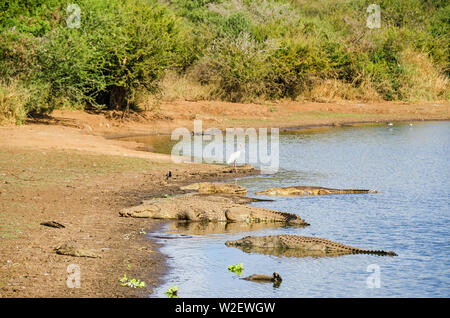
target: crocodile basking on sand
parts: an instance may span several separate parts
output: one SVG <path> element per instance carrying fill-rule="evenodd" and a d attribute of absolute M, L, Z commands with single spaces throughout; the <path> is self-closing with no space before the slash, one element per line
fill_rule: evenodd
<path fill-rule="evenodd" d="M 266 223 L 281 223 L 289 225 L 307 226 L 308 224 L 296 214 L 282 212 L 251 206 L 244 204 L 249 200 L 236 200 L 236 198 L 216 195 L 183 195 L 161 199 L 161 198 L 144 201 L 141 205 L 123 209 L 119 212 L 121 216 L 140 218 L 168 219 L 204 222 L 227 222 Z"/>
<path fill-rule="evenodd" d="M 372 254 L 384 256 L 394 256 L 398 255 L 391 251 L 375 250 L 361 249 L 350 246 L 322 238 L 302 236 L 292 235 L 276 235 L 272 236 L 247 236 L 235 241 L 228 241 L 224 244 L 228 246 L 233 246 L 241 249 L 247 252 L 252 252 L 282 256 L 306 257 L 307 256 L 331 256 L 347 254 Z"/>

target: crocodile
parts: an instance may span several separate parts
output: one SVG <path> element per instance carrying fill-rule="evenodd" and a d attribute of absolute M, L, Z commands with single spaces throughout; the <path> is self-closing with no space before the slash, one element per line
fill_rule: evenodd
<path fill-rule="evenodd" d="M 337 189 L 320 187 L 312 186 L 291 186 L 293 187 L 274 188 L 270 188 L 260 192 L 255 193 L 258 195 L 277 196 L 311 196 L 318 195 L 341 194 L 367 193 L 379 193 L 375 190 L 355 189 Z"/>
<path fill-rule="evenodd" d="M 80 257 L 84 257 L 95 258 L 99 257 L 98 255 L 90 250 L 86 249 L 80 248 L 72 243 L 71 242 L 67 242 L 59 245 L 54 248 L 54 249 L 57 254 L 71 256 Z"/>
<path fill-rule="evenodd" d="M 211 195 L 207 196 L 191 195 L 182 195 L 163 199 L 159 198 L 145 201 L 140 205 L 123 209 L 118 213 L 122 216 L 140 218 L 171 219 L 176 220 L 216 222 L 275 223 L 281 223 L 289 225 L 307 226 L 309 224 L 302 219 L 296 214 L 283 212 L 237 203 L 235 199 L 223 196 L 217 196 Z"/>
<path fill-rule="evenodd" d="M 293 235 L 275 235 L 271 236 L 247 236 L 234 241 L 227 241 L 224 245 L 238 247 L 246 252 L 254 252 L 279 256 L 290 256 L 299 257 L 314 256 L 318 257 L 325 256 L 334 256 L 346 254 L 373 254 L 383 256 L 394 256 L 398 255 L 391 251 L 375 250 L 361 249 L 350 246 L 322 238 Z"/>
<path fill-rule="evenodd" d="M 247 191 L 245 187 L 240 186 L 236 184 L 214 182 L 216 183 L 208 182 L 202 182 L 198 183 L 195 183 L 185 186 L 180 187 L 180 190 L 191 190 L 196 191 L 199 193 L 209 193 L 207 194 L 221 193 L 237 195 L 246 195 Z"/>
<path fill-rule="evenodd" d="M 273 222 L 269 223 L 262 222 L 256 223 L 230 222 L 193 222 L 182 220 L 176 220 L 168 223 L 167 232 L 172 234 L 197 235 L 224 234 L 248 232 L 261 230 L 266 229 L 275 229 L 281 225 Z"/>

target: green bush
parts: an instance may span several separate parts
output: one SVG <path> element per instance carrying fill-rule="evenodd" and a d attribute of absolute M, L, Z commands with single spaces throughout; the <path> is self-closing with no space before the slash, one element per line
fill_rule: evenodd
<path fill-rule="evenodd" d="M 36 63 L 35 57 L 38 44 L 38 40 L 34 37 L 25 33 L 20 33 L 15 30 L 7 29 L 2 32 L 0 38 L 0 77 L 3 81 L 7 82 L 13 79 L 23 78 L 23 77 L 32 73 L 35 71 Z"/>
<path fill-rule="evenodd" d="M 382 29 L 369 30 L 366 25 L 368 1 L 360 0 L 341 1 L 335 0 L 294 2 L 281 0 L 236 1 L 211 1 L 177 0 L 175 6 L 179 13 L 199 27 L 207 25 L 214 38 L 204 38 L 205 48 L 192 68 L 200 83 L 209 84 L 216 81 L 216 88 L 211 91 L 212 97 L 234 101 L 244 101 L 262 97 L 271 99 L 294 98 L 312 89 L 315 84 L 329 79 L 339 81 L 357 88 L 369 83 L 384 100 L 401 100 L 405 98 L 402 94 L 404 68 L 399 54 L 408 48 L 421 52 L 427 52 L 434 61 L 437 69 L 448 74 L 449 67 L 448 32 L 450 6 L 443 1 L 436 2 L 413 0 L 380 0 Z"/>
<path fill-rule="evenodd" d="M 61 6 L 66 3 L 66 1 L 60 0 L 3 0 L 0 4 L 0 29 L 14 28 L 17 32 L 30 34 L 34 36 L 42 36 L 48 32 L 60 22 L 61 14 Z"/>
<path fill-rule="evenodd" d="M 180 0 L 167 1 L 147 0 L 70 0 L 81 9 L 81 28 L 68 28 L 67 20 L 71 12 L 67 12 L 68 1 L 59 0 L 5 0 L 0 3 L 0 79 L 3 86 L 18 92 L 25 92 L 20 114 L 48 112 L 56 108 L 93 106 L 99 108 L 127 109 L 137 103 L 137 92 L 145 94 L 160 94 L 161 80 L 167 71 L 175 79 L 182 79 L 185 86 L 201 88 L 203 97 L 235 101 L 251 101 L 265 99 L 299 98 L 314 90 L 317 97 L 327 87 L 326 83 L 335 83 L 359 94 L 342 94 L 342 96 L 362 96 L 365 87 L 370 89 L 369 95 L 388 100 L 407 100 L 411 98 L 445 96 L 445 84 L 450 74 L 449 30 L 450 26 L 450 5 L 447 1 L 381 0 L 377 3 L 381 8 L 381 29 L 366 28 L 367 6 L 372 2 L 365 0 L 305 0 L 301 1 L 281 0 Z M 439 89 L 420 84 L 420 69 L 426 69 L 431 80 Z M 184 82 L 191 80 L 196 84 L 190 86 Z M 412 94 L 416 86 L 420 94 Z"/>
<path fill-rule="evenodd" d="M 257 43 L 248 33 L 240 33 L 235 37 L 229 36 L 219 40 L 212 45 L 207 51 L 204 57 L 197 63 L 195 72 L 199 78 L 200 82 L 205 84 L 216 83 L 216 88 L 212 93 L 215 98 L 223 99 L 233 101 L 241 101 L 247 98 L 254 98 L 265 94 L 265 83 L 262 79 L 268 71 L 266 62 L 268 52 L 271 48 L 265 43 L 261 44 Z"/>
<path fill-rule="evenodd" d="M 80 28 L 69 28 L 65 25 L 61 25 L 46 35 L 39 49 L 38 57 L 41 70 L 38 75 L 40 80 L 50 82 L 51 97 L 67 96 L 76 103 L 83 103 L 99 107 L 105 105 L 116 108 L 121 108 L 133 101 L 133 96 L 138 89 L 144 88 L 151 92 L 155 92 L 159 81 L 167 68 L 173 64 L 180 49 L 178 45 L 179 30 L 178 19 L 156 1 L 132 0 L 115 1 L 111 0 L 104 1 L 84 0 L 79 2 L 82 15 Z"/>
<path fill-rule="evenodd" d="M 269 58 L 270 70 L 265 78 L 265 82 L 269 84 L 269 96 L 273 98 L 281 98 L 285 97 L 294 98 L 304 91 L 313 78 L 324 77 L 328 69 L 328 62 L 326 56 L 323 51 L 319 50 L 319 47 L 308 41 L 300 40 L 291 40 L 282 42 Z"/>

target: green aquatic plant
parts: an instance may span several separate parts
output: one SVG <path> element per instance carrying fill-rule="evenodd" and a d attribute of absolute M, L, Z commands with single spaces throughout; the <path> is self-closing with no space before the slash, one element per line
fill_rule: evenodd
<path fill-rule="evenodd" d="M 235 273 L 239 275 L 243 275 L 242 274 L 244 268 L 243 263 L 239 263 L 241 264 L 237 264 L 228 266 L 228 270 L 231 272 Z"/>
<path fill-rule="evenodd" d="M 123 274 L 125 275 L 121 278 L 119 278 L 120 283 L 121 281 L 121 286 L 127 286 L 133 288 L 144 288 L 146 287 L 146 283 L 142 281 L 134 279 L 135 278 L 131 279 L 127 278 L 126 274 Z"/>
<path fill-rule="evenodd" d="M 168 295 L 168 298 L 178 298 L 177 291 L 178 293 L 178 287 L 175 285 L 171 287 L 167 289 L 168 290 L 164 293 Z"/>

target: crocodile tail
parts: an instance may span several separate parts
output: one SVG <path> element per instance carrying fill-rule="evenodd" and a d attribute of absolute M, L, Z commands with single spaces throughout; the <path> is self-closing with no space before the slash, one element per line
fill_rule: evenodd
<path fill-rule="evenodd" d="M 395 252 L 391 251 L 377 250 L 361 250 L 357 249 L 352 252 L 356 253 L 369 254 L 373 254 L 383 256 L 398 256 Z"/>
<path fill-rule="evenodd" d="M 392 256 L 398 256 L 395 252 L 391 251 L 378 251 L 382 253 L 381 255 Z"/>

